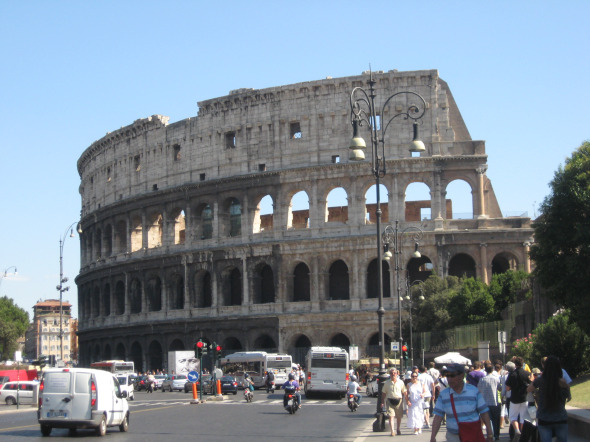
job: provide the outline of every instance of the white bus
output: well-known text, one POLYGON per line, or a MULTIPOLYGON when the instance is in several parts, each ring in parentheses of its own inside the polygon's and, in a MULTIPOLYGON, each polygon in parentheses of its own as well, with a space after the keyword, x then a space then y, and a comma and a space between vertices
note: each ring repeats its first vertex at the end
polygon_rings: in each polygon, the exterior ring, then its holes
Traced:
POLYGON ((124 374, 130 374, 135 373, 133 361, 113 360, 108 360, 106 361, 102 361, 94 362, 90 364, 90 368, 103 370, 111 373, 115 375, 124 374))
POLYGON ((286 382, 289 372, 291 372, 292 358, 290 355, 282 354, 268 353, 260 351, 250 351, 230 354, 221 359, 221 368, 223 373, 235 377, 241 384, 245 373, 249 374, 256 388, 260 388, 264 387, 264 380, 265 372, 272 370, 275 376, 275 384, 278 386, 286 382))
POLYGON ((307 374, 305 386, 305 393, 307 398, 316 393, 337 393, 341 398, 345 397, 348 381, 349 356, 346 350, 338 347, 311 347, 306 358, 306 366, 307 374))

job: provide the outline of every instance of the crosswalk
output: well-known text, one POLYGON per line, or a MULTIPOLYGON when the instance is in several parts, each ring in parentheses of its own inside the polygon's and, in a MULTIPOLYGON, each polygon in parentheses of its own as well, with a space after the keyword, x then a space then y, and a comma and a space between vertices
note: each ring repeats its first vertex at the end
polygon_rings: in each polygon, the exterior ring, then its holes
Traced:
MULTIPOLYGON (((129 403, 130 408, 138 409, 144 407, 179 405, 191 405, 191 399, 181 400, 164 400, 144 401, 140 402, 134 401, 129 403)), ((206 404, 221 405, 242 405, 246 404, 245 400, 240 396, 235 397, 225 396, 223 400, 216 400, 215 397, 206 396, 202 399, 206 404)), ((346 401, 324 400, 318 399, 308 400, 302 399, 302 406, 347 406, 346 401)), ((270 398, 272 399, 262 397, 258 398, 255 396, 253 404, 268 406, 282 406, 283 402, 282 398, 278 399, 270 398)))

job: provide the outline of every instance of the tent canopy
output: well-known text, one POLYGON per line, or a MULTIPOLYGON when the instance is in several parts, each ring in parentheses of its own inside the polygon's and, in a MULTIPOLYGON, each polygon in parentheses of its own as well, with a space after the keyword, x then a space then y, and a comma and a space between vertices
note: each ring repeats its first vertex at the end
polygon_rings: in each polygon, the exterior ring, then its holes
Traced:
POLYGON ((471 365, 471 360, 463 356, 457 352, 450 352, 434 358, 434 362, 438 364, 448 364, 455 363, 467 365, 471 365))

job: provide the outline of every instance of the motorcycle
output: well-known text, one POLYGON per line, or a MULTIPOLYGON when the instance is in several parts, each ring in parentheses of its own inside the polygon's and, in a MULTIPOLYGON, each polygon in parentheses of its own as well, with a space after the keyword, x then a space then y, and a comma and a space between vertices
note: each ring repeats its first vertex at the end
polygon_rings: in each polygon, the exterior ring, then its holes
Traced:
POLYGON ((351 412, 355 412, 358 409, 359 405, 355 397, 356 396, 352 394, 348 394, 348 406, 351 411, 351 412))
POLYGON ((154 382, 149 382, 148 380, 146 389, 147 393, 153 393, 154 389, 154 382))
POLYGON ((268 381, 267 379, 266 384, 266 393, 274 393, 275 391, 275 382, 273 381, 268 381))
POLYGON ((299 408, 297 401, 297 399, 294 391, 288 391, 290 390, 286 391, 285 390, 285 395, 287 398, 287 402, 286 409, 289 413, 290 414, 295 414, 296 412, 299 408))
POLYGON ((247 403, 248 402, 252 402, 253 400, 253 394, 250 388, 246 387, 244 390, 244 397, 247 403))

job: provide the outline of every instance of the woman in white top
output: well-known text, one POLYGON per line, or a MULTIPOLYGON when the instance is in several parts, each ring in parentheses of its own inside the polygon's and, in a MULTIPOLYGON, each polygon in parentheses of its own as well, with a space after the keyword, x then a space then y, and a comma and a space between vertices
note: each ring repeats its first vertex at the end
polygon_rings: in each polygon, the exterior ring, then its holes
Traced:
POLYGON ((418 373, 411 373, 411 380, 407 387, 408 393, 408 421, 407 426, 414 429, 414 434, 421 434, 425 418, 423 405, 424 403, 424 397, 426 393, 425 387, 422 383, 418 381, 418 373))

